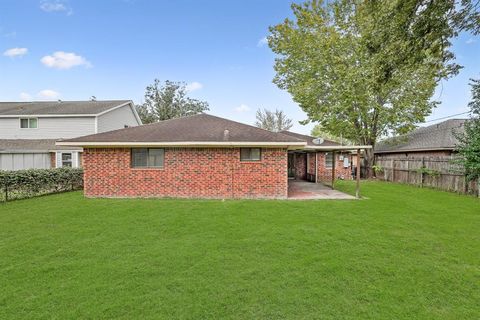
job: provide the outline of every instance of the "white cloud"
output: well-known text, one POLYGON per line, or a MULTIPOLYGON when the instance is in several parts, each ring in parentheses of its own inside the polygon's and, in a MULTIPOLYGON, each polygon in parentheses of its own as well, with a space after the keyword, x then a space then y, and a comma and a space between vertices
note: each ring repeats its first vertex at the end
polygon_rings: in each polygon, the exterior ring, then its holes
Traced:
POLYGON ((50 89, 46 89, 41 91, 36 95, 40 98, 43 99, 55 99, 59 97, 60 95, 60 93, 56 91, 50 89))
POLYGON ((236 110, 234 111, 239 112, 247 112, 251 110, 249 106, 244 104, 242 104, 234 109, 236 110))
POLYGON ((75 54, 76 53, 69 53, 61 51, 57 51, 50 55, 45 56, 40 60, 45 66, 53 68, 62 69, 69 69, 76 66, 84 66, 88 68, 92 66, 90 62, 83 57, 75 54))
POLYGON ((469 38, 466 42, 466 44, 472 44, 476 42, 476 39, 472 38, 469 38))
POLYGON ((25 92, 21 92, 20 95, 19 94, 21 100, 23 101, 27 101, 32 100, 32 99, 31 95, 25 92))
POLYGON ((260 39, 257 43, 257 47, 262 47, 268 44, 268 40, 267 37, 264 37, 260 39))
POLYGON ((187 83, 186 90, 187 91, 189 92, 193 91, 198 90, 203 88, 203 85, 201 83, 197 82, 193 82, 188 84, 187 83))
POLYGON ((17 34, 16 31, 11 31, 13 32, 4 33, 3 36, 7 38, 15 38, 17 34))
POLYGON ((21 56, 25 55, 28 51, 28 49, 26 48, 13 48, 6 50, 3 54, 4 56, 13 57, 21 56))
POLYGON ((64 12, 68 15, 74 14, 72 8, 67 5, 65 1, 59 0, 55 0, 51 1, 47 0, 44 0, 40 2, 40 9, 46 12, 64 12))

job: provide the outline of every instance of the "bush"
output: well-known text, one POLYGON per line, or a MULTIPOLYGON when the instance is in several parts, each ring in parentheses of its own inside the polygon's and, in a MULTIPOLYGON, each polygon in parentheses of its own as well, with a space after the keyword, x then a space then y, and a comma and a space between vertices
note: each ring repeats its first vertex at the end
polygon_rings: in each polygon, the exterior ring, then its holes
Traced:
POLYGON ((42 195, 80 189, 83 187, 83 170, 78 168, 56 168, 52 169, 33 169, 14 171, 0 171, 0 201, 6 201, 33 197, 42 195))

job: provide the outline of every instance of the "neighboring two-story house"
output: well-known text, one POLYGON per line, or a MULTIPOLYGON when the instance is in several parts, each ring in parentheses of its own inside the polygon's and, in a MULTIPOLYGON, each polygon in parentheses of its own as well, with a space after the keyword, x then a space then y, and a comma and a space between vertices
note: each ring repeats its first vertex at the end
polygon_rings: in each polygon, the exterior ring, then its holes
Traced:
POLYGON ((71 101, 37 102, 0 102, 0 170, 16 170, 32 168, 46 168, 67 166, 72 167, 80 167, 82 162, 82 148, 56 146, 55 142, 62 139, 67 139, 129 127, 141 125, 141 121, 135 109, 133 102, 129 100, 116 100, 114 101, 71 101))

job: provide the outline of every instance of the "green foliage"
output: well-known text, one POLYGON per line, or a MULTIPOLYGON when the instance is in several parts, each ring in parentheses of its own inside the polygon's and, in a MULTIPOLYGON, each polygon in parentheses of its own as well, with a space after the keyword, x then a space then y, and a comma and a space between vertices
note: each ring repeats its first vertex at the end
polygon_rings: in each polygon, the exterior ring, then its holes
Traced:
MULTIPOLYGON (((388 133, 403 134, 413 129, 416 123, 422 122, 438 103, 431 99, 438 81, 457 74, 460 67, 453 62, 455 56, 449 49, 451 45, 449 39, 457 35, 460 5, 450 0, 431 1, 427 0, 356 1, 339 0, 331 1, 314 0, 301 4, 291 4, 295 20, 287 19, 282 23, 270 28, 269 45, 277 56, 275 64, 276 75, 274 81, 279 88, 287 90, 306 113, 309 121, 318 122, 325 131, 361 144, 375 145, 378 138, 388 133)), ((366 151, 367 164, 372 163, 373 153, 366 151)))
POLYGON ((380 165, 373 165, 372 168, 375 174, 377 174, 383 172, 384 168, 380 165))
POLYGON ((282 110, 278 110, 272 111, 265 109, 258 109, 256 113, 256 117, 257 121, 256 121, 255 125, 260 128, 275 132, 278 132, 284 130, 289 130, 293 125, 292 120, 288 118, 282 110))
POLYGON ((416 170, 416 172, 420 174, 423 174, 431 176, 437 178, 435 177, 439 177, 441 174, 441 172, 437 170, 431 169, 426 167, 422 167, 416 170))
POLYGON ((315 137, 319 137, 333 141, 340 143, 343 145, 353 145, 352 141, 345 139, 341 136, 339 137, 332 134, 326 131, 320 124, 316 124, 312 130, 311 131, 311 135, 315 137))
POLYGON ((472 100, 469 104, 471 112, 471 118, 465 122, 465 130, 463 134, 455 133, 459 142, 457 146, 458 156, 457 163, 461 164, 465 169, 465 173, 469 181, 480 179, 480 80, 471 80, 472 94, 472 100))
POLYGON ((52 169, 33 169, 13 171, 0 171, 0 201, 27 198, 36 196, 46 194, 79 189, 83 186, 83 170, 78 168, 56 168, 52 169))
POLYGON ((159 79, 155 79, 153 84, 146 87, 145 98, 144 105, 137 105, 137 111, 144 124, 196 114, 209 110, 209 107, 207 102, 187 97, 188 91, 184 82, 175 82, 167 80, 162 85, 159 79))

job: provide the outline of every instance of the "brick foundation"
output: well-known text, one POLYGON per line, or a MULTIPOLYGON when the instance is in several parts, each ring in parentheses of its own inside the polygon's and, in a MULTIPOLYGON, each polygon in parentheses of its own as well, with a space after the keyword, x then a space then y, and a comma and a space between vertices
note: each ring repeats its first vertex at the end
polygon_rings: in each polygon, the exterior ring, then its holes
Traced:
POLYGON ((84 194, 89 197, 163 197, 186 198, 287 198, 287 149, 262 149, 262 160, 258 162, 240 162, 240 148, 165 148, 164 168, 150 169, 131 168, 131 160, 130 149, 124 148, 86 148, 83 155, 84 177, 84 194))

